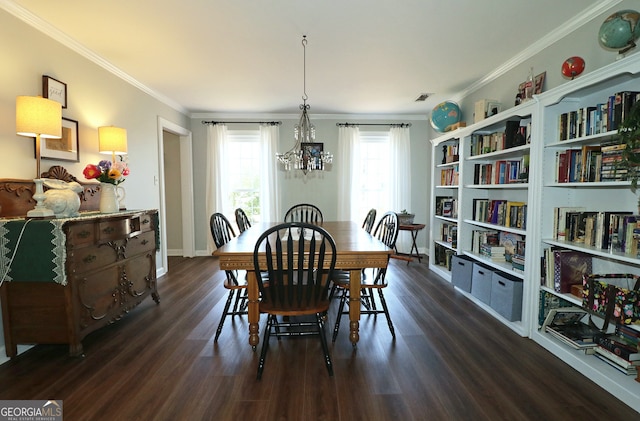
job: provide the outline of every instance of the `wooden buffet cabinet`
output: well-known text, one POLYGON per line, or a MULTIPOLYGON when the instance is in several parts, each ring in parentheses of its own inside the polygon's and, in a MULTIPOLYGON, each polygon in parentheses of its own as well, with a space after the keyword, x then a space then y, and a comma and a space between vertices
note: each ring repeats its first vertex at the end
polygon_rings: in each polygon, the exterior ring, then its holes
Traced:
MULTIPOLYGON (((8 357, 17 356, 17 344, 68 344, 70 356, 83 355, 82 339, 88 334, 120 319, 150 295, 159 304, 156 282, 156 252, 159 244, 158 215, 157 210, 125 211, 105 215, 91 210, 97 202, 95 183, 83 192, 88 196, 82 198, 86 210, 80 217, 65 219, 28 220, 3 213, 0 219, 0 279, 10 266, 7 277, 0 287, 0 295, 6 353, 8 357)), ((0 205, 7 203, 8 193, 21 201, 30 200, 30 187, 25 190, 16 188, 18 180, 0 180, 0 205)))
MULTIPOLYGON (((156 283, 157 211, 141 211, 104 215, 86 216, 68 220, 56 229, 61 229, 66 240, 64 266, 66 285, 52 281, 42 280, 36 281, 24 279, 4 282, 0 290, 4 335, 7 357, 14 357, 17 352, 17 344, 68 343, 70 355, 76 356, 83 354, 82 339, 90 332, 120 319, 149 295, 159 304, 156 283)), ((51 221, 31 221, 31 229, 50 229, 51 221)), ((40 265, 47 262, 38 262, 38 255, 33 255, 33 265, 40 265)))

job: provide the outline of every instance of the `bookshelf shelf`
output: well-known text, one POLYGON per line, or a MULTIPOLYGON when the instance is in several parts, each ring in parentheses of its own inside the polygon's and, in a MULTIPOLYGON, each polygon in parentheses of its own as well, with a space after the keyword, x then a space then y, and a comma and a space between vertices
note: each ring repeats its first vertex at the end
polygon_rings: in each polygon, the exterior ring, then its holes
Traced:
POLYGON ((448 249, 455 251, 457 251, 457 250, 453 245, 452 243, 444 241, 439 240, 435 240, 434 242, 439 245, 448 249))
POLYGON ((464 222, 473 226, 484 228, 492 230, 508 232, 521 235, 526 235, 526 230, 521 229, 517 228, 508 227, 501 225, 492 224, 473 220, 465 219, 464 222))
POLYGON ((604 181, 600 182, 580 182, 560 183, 554 182, 545 184, 544 187, 571 188, 579 189, 602 188, 620 188, 618 187, 629 188, 630 186, 630 181, 604 181))
POLYGON ((464 188, 471 189, 508 189, 521 190, 525 190, 529 188, 529 183, 505 183, 503 184, 475 184, 465 185, 464 188))
POLYGON ((472 161, 481 160, 492 161, 498 159, 520 156, 527 153, 530 149, 530 144, 518 146, 511 148, 477 155, 469 156, 466 160, 472 161))
POLYGON ((592 246, 588 246, 582 243, 578 243, 551 239, 543 239, 542 241, 546 244, 552 246, 556 246, 567 249, 578 251, 609 260, 636 266, 640 269, 640 259, 631 256, 622 252, 611 251, 606 249, 602 249, 592 246))

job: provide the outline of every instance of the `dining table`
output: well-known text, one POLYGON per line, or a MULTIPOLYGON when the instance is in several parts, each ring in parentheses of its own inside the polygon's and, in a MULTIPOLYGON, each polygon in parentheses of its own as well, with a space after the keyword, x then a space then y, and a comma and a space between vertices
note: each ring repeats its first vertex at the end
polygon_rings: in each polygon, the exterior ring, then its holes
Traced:
MULTIPOLYGON (((344 270, 350 272, 349 301, 354 304, 349 306, 350 332, 349 336, 354 348, 359 340, 359 330, 361 287, 361 273, 364 268, 382 268, 387 267, 390 257, 394 251, 353 221, 325 221, 317 224, 326 230, 333 238, 336 244, 336 269, 344 270)), ((214 251, 213 255, 219 257, 219 265, 222 270, 243 270, 247 272, 249 339, 249 344, 255 349, 259 342, 259 290, 257 282, 253 258, 256 242, 262 233, 281 222, 260 222, 254 224, 241 234, 214 251)), ((259 255, 264 255, 264 250, 258 250, 259 255)))

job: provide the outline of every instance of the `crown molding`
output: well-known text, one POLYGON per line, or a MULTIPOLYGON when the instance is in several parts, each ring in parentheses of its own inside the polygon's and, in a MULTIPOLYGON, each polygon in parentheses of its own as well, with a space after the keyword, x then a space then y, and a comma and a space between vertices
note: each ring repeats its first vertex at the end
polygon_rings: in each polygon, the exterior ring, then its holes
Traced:
POLYGON ((9 13, 36 29, 111 73, 145 93, 181 113, 188 115, 188 110, 178 103, 171 99, 162 95, 143 84, 122 70, 112 64, 52 25, 20 6, 8 0, 0 0, 0 7, 9 13))
POLYGON ((473 83, 459 93, 459 97, 463 98, 492 82, 510 70, 521 64, 546 48, 592 20, 607 10, 622 2, 624 0, 603 0, 592 7, 581 12, 573 19, 562 26, 551 32, 494 70, 477 81, 473 83))

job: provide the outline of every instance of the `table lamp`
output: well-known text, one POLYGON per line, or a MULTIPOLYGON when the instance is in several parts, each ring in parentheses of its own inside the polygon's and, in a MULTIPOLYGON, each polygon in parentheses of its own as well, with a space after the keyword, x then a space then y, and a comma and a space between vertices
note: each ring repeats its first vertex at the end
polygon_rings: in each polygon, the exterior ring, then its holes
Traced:
POLYGON ((62 134, 62 119, 61 104, 55 101, 40 97, 24 96, 18 96, 16 100, 16 133, 22 136, 35 137, 36 141, 35 149, 36 153, 37 174, 34 180, 36 189, 33 199, 36 200, 36 207, 28 212, 26 217, 33 218, 37 218, 54 217, 53 211, 45 207, 43 203, 45 198, 41 176, 40 164, 41 160, 41 138, 61 138, 62 134))
POLYGON ((112 162, 115 162, 115 155, 125 155, 127 152, 127 134, 126 129, 112 126, 98 127, 99 141, 99 153, 108 153, 112 154, 112 162))

